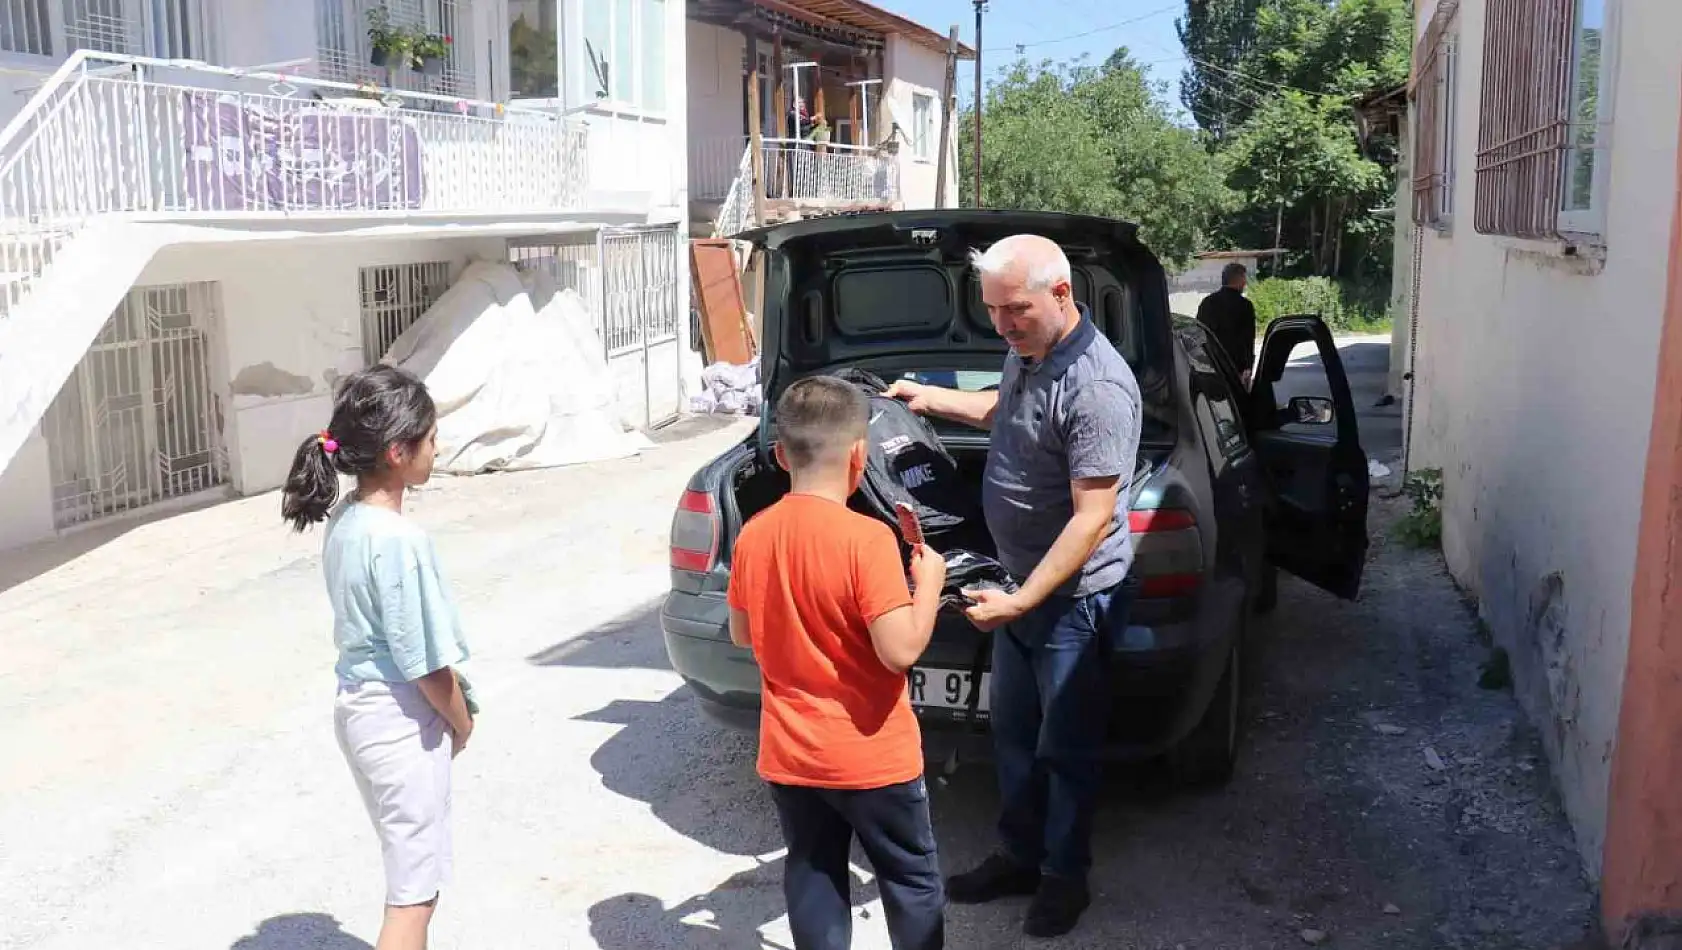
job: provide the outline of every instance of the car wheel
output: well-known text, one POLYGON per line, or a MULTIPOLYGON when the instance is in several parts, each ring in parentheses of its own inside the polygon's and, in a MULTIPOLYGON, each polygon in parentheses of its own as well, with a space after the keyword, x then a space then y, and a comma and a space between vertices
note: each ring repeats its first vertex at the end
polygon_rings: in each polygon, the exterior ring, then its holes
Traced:
POLYGON ((1270 564, 1262 569, 1260 588, 1255 595, 1254 606, 1256 613, 1264 615, 1270 613, 1277 607, 1278 599, 1278 568, 1270 564))
POLYGON ((1201 720, 1168 754, 1169 766, 1178 785, 1195 788, 1217 787, 1227 783, 1233 775, 1238 749, 1243 676, 1242 661, 1242 634, 1232 647, 1221 679, 1201 720))

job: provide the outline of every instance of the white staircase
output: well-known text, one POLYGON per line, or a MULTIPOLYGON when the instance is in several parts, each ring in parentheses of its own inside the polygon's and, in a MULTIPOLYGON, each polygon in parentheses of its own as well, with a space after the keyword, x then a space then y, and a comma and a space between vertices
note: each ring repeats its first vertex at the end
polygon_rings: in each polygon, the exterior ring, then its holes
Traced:
POLYGON ((158 229, 119 220, 95 221, 56 245, 49 266, 28 275, 19 298, 0 315, 0 471, 4 469, 32 432, 95 338, 162 245, 158 229))
POLYGON ((395 92, 301 77, 79 50, 52 74, 0 134, 0 472, 4 472, 146 265, 164 245, 190 240, 211 220, 248 219, 272 223, 294 215, 403 221, 415 215, 570 214, 583 209, 588 181, 587 129, 581 123, 544 111, 420 92, 395 92), (321 148, 265 153, 281 132, 298 135, 311 128, 321 148), (349 142, 362 160, 352 175, 335 165, 349 142))
POLYGON ((86 86, 88 56, 78 51, 56 70, 0 134, 0 472, 11 462, 115 306, 155 249, 146 250, 109 238, 107 227, 88 234, 88 225, 115 198, 124 177, 92 160, 104 150, 95 145, 86 86), (129 261, 143 252, 144 257, 131 267, 129 261))

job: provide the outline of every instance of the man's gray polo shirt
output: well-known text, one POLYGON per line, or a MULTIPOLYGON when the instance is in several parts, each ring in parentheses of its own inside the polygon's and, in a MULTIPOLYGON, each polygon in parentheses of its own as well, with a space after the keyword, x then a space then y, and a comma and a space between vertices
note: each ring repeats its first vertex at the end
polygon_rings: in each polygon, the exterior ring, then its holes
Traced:
POLYGON ((1128 483, 1134 471, 1142 422, 1139 386, 1129 365, 1108 340, 1099 333, 1083 306, 1078 328, 1060 342, 1042 362, 1026 360, 1013 353, 1006 357, 991 434, 983 491, 984 513, 1002 565, 1021 582, 1037 567, 1073 515, 1072 479, 1121 476, 1120 499, 1107 534, 1079 574, 1057 592, 1080 597, 1114 587, 1126 578, 1134 555, 1127 521, 1128 483))

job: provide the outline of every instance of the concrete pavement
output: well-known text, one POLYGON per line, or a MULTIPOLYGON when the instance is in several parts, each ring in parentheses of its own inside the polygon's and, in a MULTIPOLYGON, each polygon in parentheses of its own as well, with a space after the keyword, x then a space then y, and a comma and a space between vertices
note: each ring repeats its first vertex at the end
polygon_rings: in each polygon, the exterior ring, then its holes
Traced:
MULTIPOLYGON (((331 734, 332 653, 314 536, 288 536, 269 494, 73 543, 73 559, 44 550, 0 568, 7 663, 0 667, 0 731, 9 739, 0 785, 0 949, 368 950, 379 928, 379 852, 331 734)), ((432 532, 472 635, 485 711, 472 745, 457 762, 457 880, 441 902, 432 945, 443 950, 790 947, 780 888, 781 854, 773 809, 753 771, 753 739, 705 723, 666 660, 655 611, 667 584, 666 535, 673 503, 692 469, 746 431, 740 424, 667 444, 640 459, 574 469, 442 482, 416 499, 415 514, 432 532)), ((1591 906, 1539 749, 1508 695, 1477 690, 1477 631, 1434 557, 1385 542, 1381 526, 1395 511, 1379 502, 1373 521, 1379 540, 1362 600, 1342 604, 1292 580, 1282 584, 1280 609, 1262 628, 1249 741, 1232 787, 1206 797, 1166 793, 1150 769, 1120 774, 1100 822, 1095 905, 1079 932, 1052 947, 1285 948, 1323 932, 1334 947, 1547 949, 1581 934, 1591 906)), ((990 847, 995 800, 988 772, 969 766, 934 786, 933 807, 946 870, 962 869, 990 847)), ((1020 937, 1021 901, 949 912, 953 948, 1043 946, 1020 937)), ((1369 453, 1382 459, 1395 443, 1369 409, 1383 387, 1377 351, 1344 342, 1369 453)), ((880 904, 859 861, 855 947, 886 948, 880 904)))

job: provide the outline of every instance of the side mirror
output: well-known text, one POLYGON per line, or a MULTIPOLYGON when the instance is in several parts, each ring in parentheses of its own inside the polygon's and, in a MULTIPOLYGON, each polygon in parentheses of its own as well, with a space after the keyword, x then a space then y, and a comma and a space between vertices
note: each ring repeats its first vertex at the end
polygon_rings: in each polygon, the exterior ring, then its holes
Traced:
POLYGON ((1319 425, 1330 425, 1335 419, 1335 404, 1331 399, 1322 397, 1298 396, 1290 399, 1282 415, 1282 424, 1319 425))

